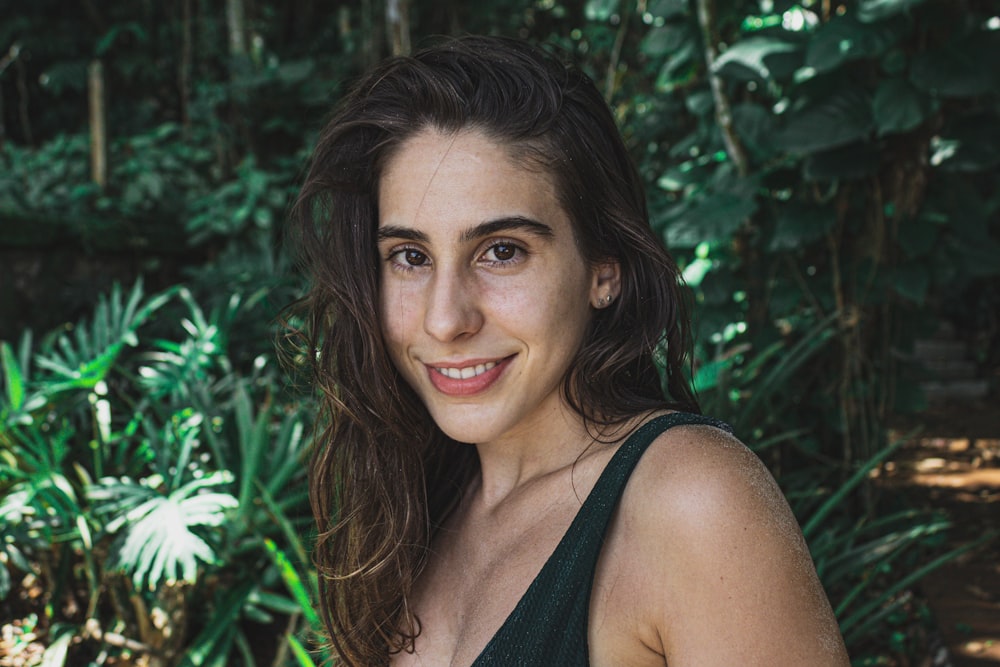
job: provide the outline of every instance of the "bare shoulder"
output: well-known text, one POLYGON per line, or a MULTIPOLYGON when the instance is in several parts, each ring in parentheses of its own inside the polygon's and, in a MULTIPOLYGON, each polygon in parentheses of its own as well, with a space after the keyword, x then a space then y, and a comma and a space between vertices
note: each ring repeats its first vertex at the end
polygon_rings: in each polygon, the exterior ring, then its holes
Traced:
POLYGON ((637 466, 622 502, 620 519, 634 548, 632 566, 643 570, 649 597, 642 602, 650 623, 654 624, 668 665, 847 665, 848 661, 830 605, 822 589, 797 522, 774 479, 758 457, 731 434, 710 426, 678 426, 664 432, 652 443, 637 466))
POLYGON ((758 457, 733 435, 718 428, 700 425, 673 427, 660 435, 650 446, 636 468, 631 486, 640 505, 648 501, 654 505, 655 511, 650 513, 642 506, 643 516, 658 521, 670 521, 678 529, 689 527, 697 530, 721 522, 746 519, 792 522, 786 528, 798 533, 798 528, 774 479, 758 457))

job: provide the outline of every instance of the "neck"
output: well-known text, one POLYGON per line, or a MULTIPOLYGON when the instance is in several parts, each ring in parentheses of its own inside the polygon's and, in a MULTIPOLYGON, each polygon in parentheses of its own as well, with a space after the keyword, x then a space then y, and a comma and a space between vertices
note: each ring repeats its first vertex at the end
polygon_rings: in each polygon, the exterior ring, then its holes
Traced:
POLYGON ((480 466, 480 474, 471 491, 478 500, 488 506, 495 506, 503 503, 506 498, 524 487, 563 471, 574 464, 594 441, 580 416, 564 404, 543 415, 530 426, 522 428, 495 441, 477 444, 480 466))

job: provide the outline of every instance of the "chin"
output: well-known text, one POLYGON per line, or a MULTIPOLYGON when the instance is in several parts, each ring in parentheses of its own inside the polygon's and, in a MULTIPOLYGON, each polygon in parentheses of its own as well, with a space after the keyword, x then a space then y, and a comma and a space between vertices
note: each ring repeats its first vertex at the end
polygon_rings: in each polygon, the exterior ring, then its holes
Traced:
POLYGON ((458 442, 472 444, 477 444, 492 441, 499 436, 498 430, 490 418, 484 418, 481 408, 477 406, 469 406, 468 414, 459 415, 451 414, 435 414, 431 411, 431 417, 440 430, 448 437, 458 442))
POLYGON ((460 425, 456 425, 435 420, 435 422, 444 434, 451 439, 461 443, 472 444, 478 444, 483 442, 487 442, 492 439, 493 434, 484 429, 460 425))

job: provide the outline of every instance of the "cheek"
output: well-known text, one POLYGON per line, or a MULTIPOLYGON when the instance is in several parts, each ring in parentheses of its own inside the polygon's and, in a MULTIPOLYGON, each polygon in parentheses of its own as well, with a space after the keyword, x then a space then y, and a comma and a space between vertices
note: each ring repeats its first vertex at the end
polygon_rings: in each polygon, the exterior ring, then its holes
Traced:
POLYGON ((514 284, 505 284, 501 287, 485 290, 484 295, 490 313, 493 317, 518 329, 526 335, 531 333, 553 343, 566 339, 566 335, 582 329, 591 316, 589 286, 580 277, 574 267, 570 267, 563 273, 550 272, 543 275, 530 275, 514 284))
POLYGON ((385 340, 394 359, 397 359, 405 345, 407 334, 413 317, 412 312, 413 299, 407 299, 401 290, 391 287, 383 287, 380 299, 380 318, 382 333, 385 340))

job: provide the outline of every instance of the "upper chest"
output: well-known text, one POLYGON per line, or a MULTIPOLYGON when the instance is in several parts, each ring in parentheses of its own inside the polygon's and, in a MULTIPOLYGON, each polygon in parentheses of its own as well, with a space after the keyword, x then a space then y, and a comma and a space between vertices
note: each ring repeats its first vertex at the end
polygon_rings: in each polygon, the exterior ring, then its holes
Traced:
MULTIPOLYGON (((413 654, 403 653, 394 658, 393 665, 452 665, 458 667, 471 665, 514 609, 553 554, 593 486, 604 460, 592 478, 576 476, 573 484, 523 499, 523 503, 491 515, 455 515, 433 542, 427 568, 418 581, 412 606, 419 618, 422 629, 413 654)), ((576 619, 585 625, 591 665, 664 665, 663 658, 651 647, 657 641, 639 602, 646 584, 634 554, 628 549, 630 527, 619 506, 613 515, 602 546, 596 545, 597 564, 587 618, 576 619)), ((560 627, 572 621, 543 614, 544 621, 560 627)))

